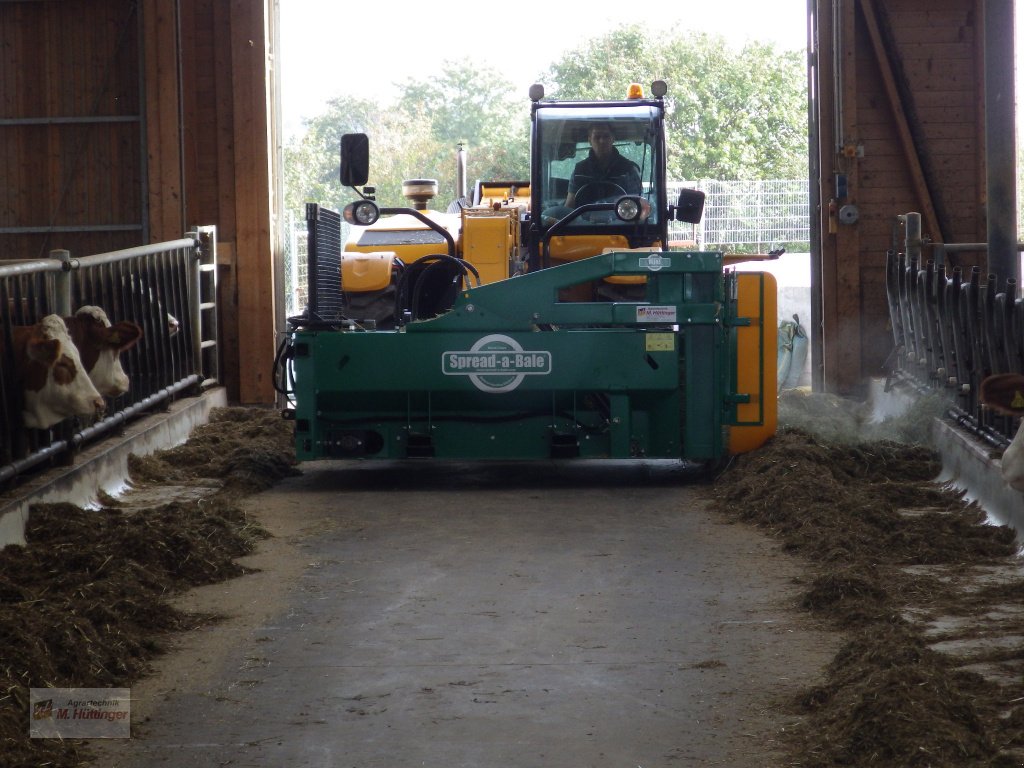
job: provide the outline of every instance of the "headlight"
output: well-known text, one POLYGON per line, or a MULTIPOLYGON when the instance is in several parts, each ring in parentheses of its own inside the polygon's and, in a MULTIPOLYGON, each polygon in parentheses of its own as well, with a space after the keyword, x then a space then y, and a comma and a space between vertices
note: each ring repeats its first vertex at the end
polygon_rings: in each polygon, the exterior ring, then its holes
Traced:
POLYGON ((622 220, 631 222, 645 220, 650 214, 650 204, 642 198, 636 197, 623 197, 618 200, 616 204, 616 215, 622 220))
POLYGON ((367 226, 371 225, 377 221, 379 217, 379 209, 374 202, 367 200, 361 200, 347 205, 343 211, 343 216, 346 222, 352 225, 363 226, 367 226))

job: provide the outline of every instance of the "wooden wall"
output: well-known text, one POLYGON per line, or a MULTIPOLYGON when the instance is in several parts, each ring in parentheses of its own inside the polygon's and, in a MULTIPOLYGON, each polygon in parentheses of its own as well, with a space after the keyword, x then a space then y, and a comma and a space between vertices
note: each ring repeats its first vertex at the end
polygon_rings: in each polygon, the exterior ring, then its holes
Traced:
POLYGON ((0 259, 35 258, 61 247, 81 256, 181 237, 193 225, 218 226, 220 328, 222 333, 222 377, 234 402, 271 404, 275 398, 270 374, 275 348, 274 266, 280 255, 274 223, 272 182, 276 153, 273 51, 275 7, 273 0, 66 0, 47 2, 0 1, 0 259))
MULTIPOLYGON (((819 136, 819 190, 820 223, 822 352, 819 373, 826 389, 843 394, 861 394, 867 378, 883 375, 883 364, 892 348, 885 289, 885 252, 892 246, 896 215, 914 211, 923 214, 923 235, 935 242, 985 242, 984 197, 983 0, 812 0, 817 26, 817 44, 812 57, 819 136), (838 214, 845 205, 855 205, 860 214, 855 224, 843 224, 838 214), (846 182, 845 196, 840 195, 839 179, 846 182)), ((971 257, 961 257, 960 264, 972 264, 971 257)))
POLYGON ((54 248, 74 247, 74 252, 83 254, 123 248, 140 242, 144 234, 144 206, 139 194, 143 170, 139 161, 142 144, 142 113, 140 102, 138 20, 133 0, 69 0, 59 3, 29 2, 0 2, 0 258, 38 258, 54 248), (86 18, 89 23, 67 23, 86 18))
POLYGON ((184 134, 182 139, 187 219, 191 224, 215 222, 218 226, 222 320, 223 368, 233 374, 228 381, 231 398, 246 404, 273 404, 275 396, 271 374, 276 338, 275 266, 282 259, 272 183, 277 165, 276 104, 274 58, 274 4, 269 0, 183 0, 181 13, 184 134))

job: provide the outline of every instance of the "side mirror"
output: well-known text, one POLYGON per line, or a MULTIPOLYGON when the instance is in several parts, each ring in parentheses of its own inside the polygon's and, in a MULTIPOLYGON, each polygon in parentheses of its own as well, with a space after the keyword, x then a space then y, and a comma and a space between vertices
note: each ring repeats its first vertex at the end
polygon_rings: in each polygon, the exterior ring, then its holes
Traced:
POLYGON ((671 212, 671 219, 693 224, 699 223, 702 218, 705 199, 705 193, 701 191, 692 189, 682 189, 677 204, 671 212))
POLYGON ((369 155, 369 144, 367 135, 362 133, 343 134, 341 138, 340 161, 340 180, 342 185, 350 187, 357 187, 366 184, 368 177, 369 155))

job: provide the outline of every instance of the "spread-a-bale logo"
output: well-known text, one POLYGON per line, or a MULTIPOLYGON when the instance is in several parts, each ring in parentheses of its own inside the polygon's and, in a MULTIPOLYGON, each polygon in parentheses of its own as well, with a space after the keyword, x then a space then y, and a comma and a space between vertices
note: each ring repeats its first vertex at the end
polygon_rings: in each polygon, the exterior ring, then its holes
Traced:
POLYGON ((499 393, 515 390, 527 375, 547 375, 551 373, 552 364, 551 353, 547 351, 527 351, 513 338, 500 334, 492 334, 479 339, 467 351, 446 351, 442 353, 442 370, 445 375, 467 375, 475 387, 484 392, 499 393))
POLYGON ((663 268, 671 266, 671 257, 656 253, 652 253, 648 256, 639 258, 639 264, 640 268, 645 268, 651 271, 658 271, 663 268))

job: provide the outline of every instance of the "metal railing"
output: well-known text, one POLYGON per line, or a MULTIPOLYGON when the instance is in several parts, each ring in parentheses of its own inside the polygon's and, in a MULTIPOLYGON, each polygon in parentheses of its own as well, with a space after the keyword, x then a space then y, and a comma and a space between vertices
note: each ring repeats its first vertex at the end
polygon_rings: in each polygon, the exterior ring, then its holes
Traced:
POLYGON ((216 227, 200 227, 178 240, 78 258, 66 251, 51 251, 51 258, 26 261, 0 261, 0 332, 7 334, 7 355, 0 366, 0 486, 42 464, 71 464, 79 446, 121 427, 134 417, 165 407, 181 393, 195 394, 217 382, 219 376, 217 310, 216 227), (21 394, 15 386, 9 328, 34 324, 49 313, 67 317, 86 304, 102 307, 112 322, 131 320, 143 329, 142 339, 120 356, 131 386, 126 394, 108 400, 107 415, 92 424, 72 417, 46 430, 24 428, 21 417, 21 394))
POLYGON ((924 392, 947 391, 951 402, 949 415, 988 444, 1005 447, 1018 427, 1015 419, 993 413, 979 402, 980 384, 987 376, 1002 373, 1024 373, 1024 300, 1020 299, 1016 277, 1008 279, 1000 286, 995 275, 983 275, 980 266, 965 268, 947 263, 950 254, 987 251, 986 243, 957 244, 929 243, 921 238, 920 214, 910 213, 897 216, 892 246, 887 255, 887 296, 894 343, 889 374, 912 384, 924 392))

